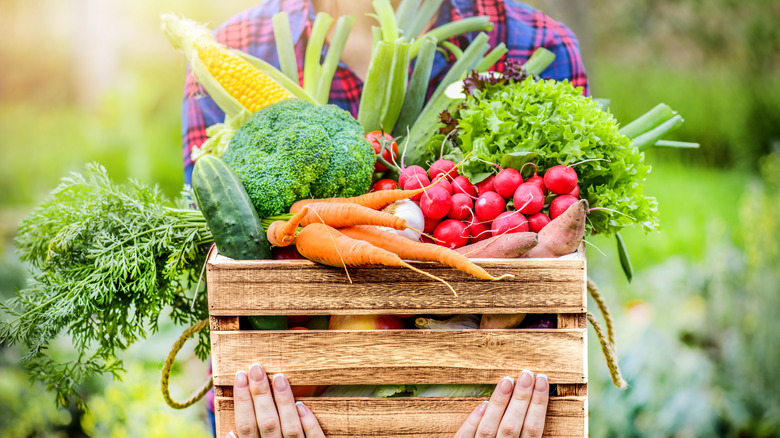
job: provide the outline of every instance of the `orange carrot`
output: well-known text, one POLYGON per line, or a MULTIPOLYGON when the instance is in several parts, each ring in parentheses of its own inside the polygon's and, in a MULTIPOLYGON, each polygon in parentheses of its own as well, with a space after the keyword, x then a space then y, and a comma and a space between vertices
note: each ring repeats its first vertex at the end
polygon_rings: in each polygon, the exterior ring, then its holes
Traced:
POLYGON ((483 268, 474 264, 466 257, 448 248, 435 244, 415 242, 404 237, 370 226, 355 226, 341 229, 341 232, 350 237, 368 242, 376 246, 396 254, 403 259, 423 261, 435 261, 458 269, 480 279, 489 280, 498 280, 509 277, 514 277, 510 274, 505 274, 499 277, 495 277, 486 272, 483 268))
POLYGON ((305 208, 296 214, 286 222, 281 220, 272 222, 267 231, 267 239, 272 246, 282 247, 289 246, 295 239, 295 233, 300 223, 307 215, 310 209, 309 208, 305 208))
POLYGON ((334 267, 361 266, 387 266, 404 267, 432 278, 445 284, 456 295, 455 290, 444 280, 414 267, 405 262, 396 254, 374 246, 367 242, 350 238, 334 228, 324 224, 314 223, 303 228, 296 237, 296 247, 301 255, 312 261, 334 267))
POLYGON ((301 227, 314 223, 324 223, 335 228, 341 228, 356 225, 369 225, 384 226, 399 230, 403 230, 410 227, 405 219, 386 212, 378 211, 372 209, 358 204, 335 202, 317 202, 306 206, 308 211, 300 222, 301 227))
POLYGON ((308 199, 300 200, 294 203, 290 209, 290 213, 296 213, 301 210, 304 206, 314 203, 324 202, 339 203, 352 203, 360 205, 376 210, 380 210, 396 201, 403 200, 424 192, 428 187, 412 190, 383 190, 364 194, 356 197, 346 198, 308 199))

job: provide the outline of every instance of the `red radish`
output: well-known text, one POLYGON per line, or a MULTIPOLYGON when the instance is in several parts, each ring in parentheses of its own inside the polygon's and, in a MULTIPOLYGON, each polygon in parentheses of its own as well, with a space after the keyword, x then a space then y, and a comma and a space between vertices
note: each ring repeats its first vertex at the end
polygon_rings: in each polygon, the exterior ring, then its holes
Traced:
POLYGON ((440 219, 433 219, 428 217, 424 215, 424 233, 429 234, 431 234, 435 228, 441 221, 440 219))
POLYGON ((438 187, 432 187, 423 192, 420 202, 420 208, 425 216, 434 219, 440 219, 447 215, 450 210, 452 204, 451 197, 445 190, 438 187))
POLYGON ((413 166, 406 167, 401 173, 399 177, 398 186, 403 187, 407 179, 411 176, 415 174, 419 174, 423 175, 427 178, 427 173, 421 166, 415 165, 411 165, 413 166))
POLYGON ((477 197, 477 187, 470 182, 467 177, 461 175, 454 178, 452 184, 453 194, 462 193, 466 194, 473 197, 477 197))
POLYGON ((470 236, 469 243, 474 243, 482 241, 492 237, 491 229, 490 224, 486 224, 479 221, 472 215, 468 222, 468 231, 470 236))
POLYGON ((548 191, 545 185, 544 184, 544 179, 535 173, 532 177, 528 178, 525 182, 527 184, 533 184, 538 186, 542 191, 545 196, 547 195, 548 191))
POLYGON ((578 185, 576 186, 575 186, 574 190, 573 190, 569 193, 568 194, 575 197, 575 198, 579 198, 580 190, 578 185))
POLYGON ((573 204, 577 203, 578 199, 573 196, 569 195, 560 195, 553 200, 550 206, 550 215, 551 219, 555 219, 562 214, 573 204))
POLYGON ((389 179, 381 179, 372 185, 370 192, 382 191, 383 190, 392 190, 397 189, 398 185, 395 180, 389 179))
POLYGON ((506 233, 512 233, 525 232, 529 231, 528 221, 525 216, 517 211, 508 211, 501 214, 492 222, 491 229, 493 236, 495 236, 506 233))
MULTIPOLYGON (((430 182, 427 176, 423 174, 416 173, 408 177, 403 186, 402 186, 404 190, 413 190, 429 186, 430 182)), ((414 201, 419 201, 422 196, 422 193, 416 195, 409 198, 414 201)))
POLYGON ((504 198, 511 198, 518 186, 519 186, 523 183, 523 179, 521 175, 517 170, 511 168, 507 168, 500 171, 495 177, 493 181, 494 190, 504 198))
POLYGON ((558 165, 547 170, 544 176, 544 184, 551 192, 562 195, 570 193, 577 185, 577 175, 574 169, 566 165, 558 165))
POLYGON ((452 179, 458 176, 458 171, 456 167, 455 168, 455 163, 449 160, 441 159, 434 162, 430 167, 428 171, 431 180, 435 179, 438 175, 442 174, 446 174, 448 179, 452 179))
POLYGON ((484 180, 476 185, 478 194, 480 195, 487 192, 495 192, 493 183, 495 176, 491 175, 484 180))
POLYGON ((534 184, 525 183, 518 186, 514 194, 513 199, 515 208, 522 213, 527 215, 538 213, 544 207, 544 195, 540 189, 534 184))
POLYGON ((453 195, 453 188, 449 180, 448 180, 440 174, 440 176, 435 177, 431 179, 432 185, 435 184, 435 187, 441 188, 445 190, 448 194, 453 195))
POLYGON ((528 217, 529 227, 530 231, 537 233, 548 224, 551 220, 544 212, 539 212, 528 217))
POLYGON ((463 246, 468 242, 468 238, 469 236, 466 224, 454 219, 448 219, 441 222, 434 231, 433 235, 437 244, 453 249, 463 246))
POLYGON ((490 221, 506 210, 506 202, 497 192, 486 192, 481 194, 480 195, 475 204, 475 210, 477 218, 481 221, 490 221))
POLYGON ((451 207, 449 213, 446 215, 450 218, 460 220, 465 220, 470 216, 473 205, 472 199, 467 195, 462 193, 458 193, 451 196, 451 207))
MULTIPOLYGON (((421 235, 420 240, 420 242, 424 243, 428 243, 435 244, 436 242, 431 238, 427 236, 423 235, 421 235)), ((438 225, 439 222, 435 223, 438 225)))

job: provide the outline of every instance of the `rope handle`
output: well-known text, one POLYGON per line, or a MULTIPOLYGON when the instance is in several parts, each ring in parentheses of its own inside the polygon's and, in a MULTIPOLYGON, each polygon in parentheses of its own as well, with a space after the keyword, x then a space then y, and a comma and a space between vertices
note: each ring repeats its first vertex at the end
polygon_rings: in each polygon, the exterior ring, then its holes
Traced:
POLYGON ((601 345, 602 351, 605 357, 613 384, 620 389, 627 389, 628 385, 621 373, 618 363, 614 332, 614 324, 610 312, 604 299, 596 284, 590 279, 587 280, 587 289, 599 308, 604 319, 607 331, 606 336, 599 322, 592 313, 587 312, 587 318, 593 327, 601 345))
POLYGON ((196 333, 204 329, 209 323, 209 319, 205 319, 188 328, 186 328, 180 337, 174 344, 166 359, 162 370, 161 383, 161 390, 164 399, 169 406, 175 409, 184 409, 196 403, 206 395, 213 385, 213 376, 207 381, 199 391, 195 393, 188 399, 183 402, 178 402, 172 399, 169 390, 170 372, 177 354, 181 349, 186 341, 196 333))

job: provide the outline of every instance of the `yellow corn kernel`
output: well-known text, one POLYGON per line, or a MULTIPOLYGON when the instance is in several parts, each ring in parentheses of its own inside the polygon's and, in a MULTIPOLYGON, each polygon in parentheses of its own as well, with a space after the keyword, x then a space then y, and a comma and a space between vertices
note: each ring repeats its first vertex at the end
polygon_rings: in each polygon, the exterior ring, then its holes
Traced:
POLYGON ((227 92, 252 113, 272 104, 292 97, 293 96, 271 78, 248 62, 213 41, 202 38, 196 41, 194 45, 200 59, 214 78, 227 92))

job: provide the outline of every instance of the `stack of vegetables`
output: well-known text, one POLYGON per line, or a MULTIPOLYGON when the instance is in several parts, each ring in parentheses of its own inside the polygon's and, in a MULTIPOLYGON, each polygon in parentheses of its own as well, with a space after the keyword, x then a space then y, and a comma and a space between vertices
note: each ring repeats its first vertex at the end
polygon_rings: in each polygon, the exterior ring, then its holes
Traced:
MULTIPOLYGON (((506 76, 484 73, 508 52, 502 44, 490 50, 485 33, 476 35, 465 51, 444 41, 452 36, 490 28, 487 17, 472 17, 433 29, 417 38, 444 0, 403 0, 395 13, 388 0, 373 0, 379 25, 357 117, 327 103, 331 83, 354 18, 339 17, 327 54, 321 63, 322 49, 333 19, 324 13, 316 16, 305 57, 301 86, 287 16, 283 12, 273 18, 281 70, 261 60, 218 44, 207 28, 190 20, 164 15, 162 27, 174 46, 185 54, 200 84, 226 113, 226 121, 208 128, 209 140, 194 154, 193 190, 173 204, 155 189, 132 180, 128 188, 111 182, 104 168, 96 164, 63 180, 60 186, 22 222, 16 241, 21 257, 34 268, 31 286, 0 308, 10 318, 0 325, 0 342, 25 344, 30 350, 26 360, 33 376, 55 391, 62 405, 78 397, 78 385, 95 374, 121 372, 117 353, 155 329, 164 308, 178 324, 192 324, 208 315, 201 279, 208 250, 214 242, 222 255, 237 259, 268 259, 294 243, 298 255, 329 266, 390 265, 420 271, 405 260, 439 261, 483 280, 500 280, 469 261, 469 257, 556 257, 576 251, 587 232, 617 234, 622 227, 639 224, 648 231, 657 228, 656 202, 643 194, 642 183, 649 170, 642 151, 650 145, 684 147, 691 145, 659 140, 682 120, 664 105, 622 128, 595 99, 585 97, 568 83, 535 78, 554 59, 551 53, 541 49, 522 66, 509 63, 506 76), (433 59, 439 44, 457 58, 435 90, 428 90, 433 59), (63 331, 73 336, 77 358, 63 362, 45 354, 48 346, 63 331), (559 166, 576 166, 575 188, 548 181, 559 166), (384 178, 383 189, 366 194, 374 183, 384 178), (540 225, 530 218, 550 213, 540 225), (545 188, 558 195, 539 197, 545 188), (422 165, 439 158, 426 172, 422 165)), ((499 318, 459 315, 446 322, 417 318, 419 328, 482 327, 546 326, 550 322, 530 321, 521 314, 499 318)), ((203 360, 209 353, 208 332, 201 333, 196 351, 203 360)), ((287 328, 285 317, 267 318, 264 327, 287 328)), ((332 328, 345 328, 349 322, 333 319, 332 328)))

